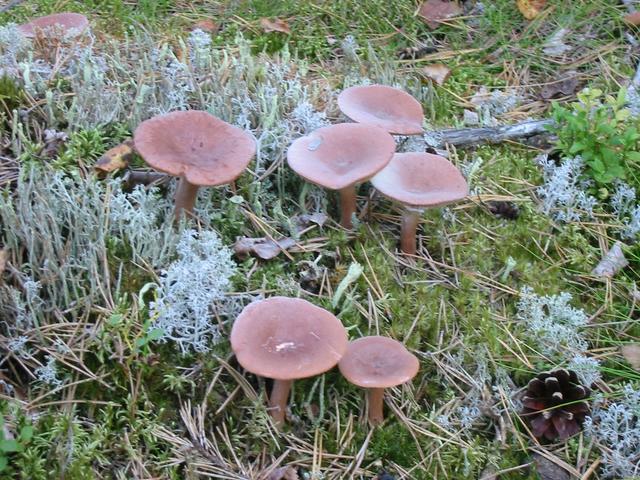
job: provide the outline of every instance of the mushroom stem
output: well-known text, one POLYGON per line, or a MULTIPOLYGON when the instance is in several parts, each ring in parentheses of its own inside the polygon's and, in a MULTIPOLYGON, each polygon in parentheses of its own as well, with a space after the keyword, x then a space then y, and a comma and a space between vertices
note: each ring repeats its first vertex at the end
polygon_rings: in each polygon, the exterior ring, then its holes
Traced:
POLYGON ((406 208, 403 213, 401 233, 401 251, 407 254, 415 255, 417 250, 416 240, 417 232, 417 228, 420 221, 422 210, 406 208))
POLYGON ((285 413, 289 395, 293 381, 291 380, 274 380, 272 389, 269 401, 270 413, 275 423, 279 426, 283 424, 285 419, 285 413))
POLYGON ((339 190, 340 198, 341 219, 340 223, 344 228, 349 229, 353 228, 352 220, 352 216, 356 211, 356 192, 355 185, 352 185, 339 190))
POLYGON ((184 176, 180 178, 175 195, 175 219, 177 223, 180 219, 183 211, 188 215, 191 215, 196 201, 199 186, 188 182, 184 176))
POLYGON ((374 426, 380 425, 384 419, 383 411, 384 395, 384 388, 369 388, 368 391, 368 414, 369 422, 374 426))

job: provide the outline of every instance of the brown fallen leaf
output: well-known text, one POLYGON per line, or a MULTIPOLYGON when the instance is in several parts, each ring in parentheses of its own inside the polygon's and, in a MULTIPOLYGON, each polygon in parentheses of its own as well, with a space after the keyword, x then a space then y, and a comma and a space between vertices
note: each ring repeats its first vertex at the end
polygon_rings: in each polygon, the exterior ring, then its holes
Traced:
POLYGON ((283 251, 292 247, 297 243, 291 238, 285 238, 275 241, 265 237, 259 238, 238 237, 234 245, 234 252, 241 257, 253 254, 264 260, 269 260, 274 258, 283 251))
POLYGON ((279 32, 287 34, 291 33, 290 27, 287 21, 283 20, 279 18, 274 18, 273 20, 266 18, 260 18, 260 24, 263 29, 266 33, 273 32, 279 32))
POLYGON ((419 8, 418 14, 425 22, 430 29, 436 29, 442 22, 459 15, 462 13, 462 8, 455 1, 433 0, 426 0, 419 8))
POLYGON ((635 11, 624 16, 623 18, 624 22, 630 25, 636 26, 640 26, 640 11, 635 11))
POLYGON ((192 25, 192 30, 200 29, 201 30, 209 33, 214 32, 218 30, 218 25, 210 19, 203 19, 196 22, 192 25))
POLYGON ((443 85, 450 75, 451 71, 446 65, 439 63, 428 65, 422 68, 421 73, 427 78, 434 81, 439 85, 443 85))
POLYGON ((565 74, 562 79, 555 80, 546 85, 540 90, 540 98, 547 100, 562 96, 572 95, 577 90, 579 83, 577 72, 571 71, 565 74))
POLYGON ((328 219, 328 217, 325 213, 319 212, 311 214, 303 214, 292 217, 292 222, 296 229, 297 233, 301 232, 307 228, 312 224, 318 225, 320 228, 324 225, 328 219))
POLYGON ((546 5, 546 0, 516 0, 517 7, 524 17, 528 20, 532 20, 536 18, 542 11, 546 5))
POLYGON ((635 370, 640 371, 640 344, 628 344, 621 347, 621 353, 625 359, 635 370))
POLYGON ((267 480, 299 480, 299 476, 294 468, 290 466, 280 467, 270 474, 267 480))
POLYGON ((111 172, 120 169, 126 168, 134 152, 133 147, 133 141, 130 139, 119 145, 110 149, 98 159, 94 167, 94 168, 103 172, 111 172))

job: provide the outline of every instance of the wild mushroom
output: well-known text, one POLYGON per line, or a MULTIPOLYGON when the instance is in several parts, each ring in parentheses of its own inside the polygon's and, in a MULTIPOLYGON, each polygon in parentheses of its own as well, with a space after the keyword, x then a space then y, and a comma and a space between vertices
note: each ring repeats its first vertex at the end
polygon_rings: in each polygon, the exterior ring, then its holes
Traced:
POLYGON ((343 123, 320 128, 310 134, 295 140, 288 149, 287 160, 290 167, 299 175, 309 181, 323 187, 334 190, 338 190, 340 195, 341 223, 344 228, 352 228, 352 216, 356 210, 356 185, 370 178, 387 165, 395 150, 394 138, 381 128, 371 125, 351 123, 343 123))
POLYGON ((175 216, 178 221, 183 210, 188 214, 192 214, 199 186, 216 186, 230 183, 242 174, 255 154, 256 148, 254 140, 250 134, 213 116, 205 111, 178 111, 157 116, 143 122, 136 129, 134 135, 135 150, 141 155, 148 164, 157 170, 180 177, 175 196, 175 216))
POLYGON ((399 153, 394 155, 390 163, 371 180, 372 185, 380 192, 387 197, 405 205, 403 216, 401 234, 401 249, 405 254, 416 254, 416 232, 421 215, 426 207, 433 207, 440 206, 463 199, 468 195, 468 186, 465 179, 457 168, 453 164, 443 157, 427 153, 399 153))
POLYGON ((384 129, 389 133, 403 135, 417 135, 423 132, 423 121, 424 113, 421 105, 414 97, 402 90, 384 85, 368 85, 366 86, 357 86, 346 89, 338 96, 338 106, 345 115, 355 122, 375 125, 384 129))
POLYGON ((384 389, 400 385, 410 381, 417 373, 419 369, 418 359, 406 349, 402 343, 387 337, 377 336, 361 337, 349 343, 347 351, 338 364, 342 374, 350 383, 367 389, 368 399, 368 420, 373 425, 379 425, 384 420, 383 409, 384 389))
POLYGON ((287 401, 293 381, 321 374, 335 366, 345 353, 347 346, 347 333, 339 319, 329 312, 302 299, 282 297, 273 297, 252 303, 245 307, 234 323, 230 337, 231 345, 239 363, 247 370, 257 375, 274 380, 269 402, 271 416, 278 426, 284 422, 287 401))
POLYGON ((41 17, 34 19, 29 22, 18 27, 19 31, 26 37, 33 38, 37 36, 42 32, 46 33, 49 30, 59 31, 65 35, 76 36, 84 31, 88 28, 89 24, 87 17, 81 14, 69 12, 64 12, 41 17))

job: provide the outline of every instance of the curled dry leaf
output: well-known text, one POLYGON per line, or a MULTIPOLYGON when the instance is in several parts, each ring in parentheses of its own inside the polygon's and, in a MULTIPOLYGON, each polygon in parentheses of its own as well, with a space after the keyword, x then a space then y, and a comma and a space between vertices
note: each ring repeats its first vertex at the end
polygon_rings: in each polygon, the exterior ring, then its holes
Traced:
POLYGON ((450 75, 451 71, 446 65, 439 63, 428 65, 422 68, 421 73, 427 78, 434 81, 439 85, 443 85, 450 75))
POLYGON ((553 81, 543 87, 540 92, 541 98, 547 100, 561 96, 565 96, 572 95, 577 90, 579 83, 577 72, 573 71, 569 71, 561 78, 553 81))
POLYGON ((618 241, 612 247, 604 256, 598 264, 592 271, 591 274, 599 277, 611 278, 618 272, 629 264, 622 250, 622 242, 618 241))
POLYGON ((298 233, 306 229, 312 224, 319 225, 317 226, 321 227, 327 222, 328 217, 325 213, 319 212, 311 214, 303 214, 293 217, 293 222, 295 226, 298 233))
POLYGON ((640 344, 628 344, 621 347, 621 352, 626 361, 632 366, 635 370, 640 371, 640 344))
POLYGON ((285 238, 275 241, 265 237, 257 238, 239 237, 234 245, 234 252, 241 257, 253 254, 264 260, 269 260, 274 258, 284 250, 286 250, 292 247, 296 244, 295 240, 289 238, 285 238))
POLYGON ((290 27, 287 21, 277 18, 272 20, 267 18, 260 18, 260 24, 263 29, 265 33, 274 32, 279 32, 287 34, 291 33, 290 27))
POLYGON ((294 468, 290 466, 282 467, 277 469, 269 475, 268 480, 299 480, 299 476, 294 468))
POLYGON ((516 0, 517 7, 524 17, 528 20, 532 20, 536 18, 542 11, 546 5, 546 0, 516 0))
POLYGON ((561 57, 573 48, 571 46, 566 44, 564 40, 567 35, 570 34, 570 30, 567 28, 561 28, 555 32, 552 36, 547 39, 543 46, 543 52, 547 55, 554 57, 561 57))
POLYGON ((214 32, 218 30, 218 25, 210 19, 203 19, 196 22, 192 25, 192 30, 198 29, 209 33, 214 32))
POLYGON ((430 29, 436 29, 442 22, 459 15, 462 13, 462 9, 455 1, 433 0, 428 0, 419 7, 418 14, 424 21, 430 29))
POLYGON ((98 159, 94 167, 94 168, 103 172, 112 172, 116 170, 126 168, 134 152, 133 147, 133 140, 127 140, 125 142, 110 149, 98 159))

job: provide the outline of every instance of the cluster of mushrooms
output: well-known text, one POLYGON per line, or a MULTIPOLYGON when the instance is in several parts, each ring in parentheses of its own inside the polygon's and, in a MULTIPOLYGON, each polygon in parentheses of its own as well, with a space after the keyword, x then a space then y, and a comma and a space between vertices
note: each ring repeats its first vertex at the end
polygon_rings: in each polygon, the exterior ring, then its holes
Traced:
MULTIPOLYGON (((401 233, 401 251, 412 255, 416 254, 416 231, 424 208, 440 206, 463 199, 468 195, 467 183, 457 168, 444 157, 423 152, 395 153, 396 144, 392 135, 423 135, 423 112, 421 103, 402 90, 382 85, 349 87, 338 96, 338 105, 342 112, 356 123, 341 123, 321 128, 293 142, 287 152, 288 165, 300 176, 310 182, 325 188, 338 191, 340 196, 340 224, 350 230, 356 210, 356 186, 368 180, 383 195, 404 206, 401 233)), ((175 215, 178 220, 183 213, 192 214, 199 187, 229 184, 242 174, 255 154, 255 141, 250 134, 203 111, 190 110, 173 112, 155 117, 141 123, 134 133, 134 149, 155 169, 180 178, 175 198, 175 215)), ((65 12, 38 18, 18 27, 26 37, 57 35, 77 36, 89 28, 88 18, 80 14, 65 12)))
POLYGON ((406 383, 417 374, 419 367, 418 359, 405 348, 403 344, 390 338, 378 336, 363 337, 348 343, 347 332, 338 318, 328 311, 300 298, 272 297, 249 304, 235 320, 230 337, 232 348, 239 363, 247 370, 262 377, 273 379, 273 385, 269 400, 269 412, 277 426, 284 422, 287 402, 293 381, 321 374, 331 369, 337 364, 342 375, 352 384, 368 389, 368 419, 373 426, 383 422, 383 401, 384 389, 406 383))
MULTIPOLYGON (((467 183, 456 167, 443 157, 422 152, 395 153, 396 143, 392 135, 422 135, 423 113, 420 103, 404 91, 386 86, 372 85, 349 88, 341 93, 337 101, 343 113, 357 123, 343 123, 324 127, 294 141, 288 149, 287 158, 289 166, 306 180, 328 189, 340 191, 341 226, 350 229, 356 209, 356 186, 368 180, 384 195, 405 206, 402 227, 401 249, 406 253, 416 254, 416 229, 424 207, 443 205, 464 198, 468 190, 467 183)), ((273 388, 269 399, 270 413, 278 426, 284 422, 287 401, 293 380, 319 375, 338 365, 343 376, 352 383, 368 390, 368 419, 375 426, 383 421, 383 389, 406 383, 418 373, 419 361, 401 343, 389 338, 377 336, 365 337, 349 342, 344 326, 333 314, 302 299, 279 297, 272 297, 248 305, 235 321, 231 334, 231 345, 239 363, 248 371, 273 380, 273 388)), ((257 151, 253 135, 204 111, 188 110, 159 115, 141 123, 134 132, 133 149, 154 169, 178 177, 179 181, 175 195, 175 218, 192 215, 199 187, 231 184, 245 171, 257 151)), ((40 18, 20 27, 23 34, 33 37, 51 31, 62 33, 80 32, 88 27, 87 18, 77 14, 63 13, 40 18)))
MULTIPOLYGON (((342 123, 324 127, 294 141, 287 151, 287 163, 301 177, 319 186, 340 192, 341 226, 351 230, 356 209, 356 186, 369 180, 378 192, 404 206, 401 236, 401 251, 416 254, 416 230, 424 208, 444 205, 466 198, 469 187, 458 169, 444 157, 423 152, 395 153, 396 143, 392 135, 423 135, 423 111, 420 103, 404 91, 379 84, 347 88, 337 97, 340 110, 355 123, 342 123)), ((344 378, 368 391, 368 419, 373 426, 383 422, 383 390, 409 382, 419 371, 419 361, 399 342, 382 336, 368 336, 349 342, 344 326, 333 314, 300 298, 271 297, 248 305, 235 320, 230 337, 231 345, 239 363, 248 371, 274 381, 269 400, 269 410, 277 426, 284 423, 287 402, 293 381, 322 374, 337 365, 344 378)), ((252 135, 203 111, 190 110, 167 113, 142 122, 134 132, 133 147, 152 168, 179 178, 175 199, 175 218, 192 215, 199 187, 230 184, 245 171, 255 154, 256 145, 252 135)), ((529 420, 534 436, 550 439, 566 439, 578 431, 588 411, 589 388, 579 385, 576 373, 561 369, 540 374, 530 382, 523 400, 523 415, 529 420)), ((17 28, 27 38, 74 38, 88 30, 89 22, 85 16, 75 13, 60 13, 35 19, 17 28)))
MULTIPOLYGON (((422 108, 414 98, 402 90, 382 85, 351 87, 341 93, 338 99, 339 106, 345 114, 360 123, 342 123, 320 128, 294 141, 287 150, 288 165, 303 178, 317 185, 340 192, 341 226, 350 229, 356 209, 356 186, 368 179, 383 195, 404 205, 401 235, 401 250, 408 254, 416 254, 416 230, 423 210, 427 207, 440 206, 465 198, 468 193, 468 186, 460 171, 444 157, 423 152, 395 153, 396 143, 391 134, 422 134, 422 108)), ((255 153, 255 142, 250 134, 205 112, 192 110, 167 113, 142 122, 134 133, 134 149, 155 169, 179 177, 179 184, 175 199, 176 220, 184 213, 192 214, 199 186, 226 185, 234 181, 248 166, 255 153)))

